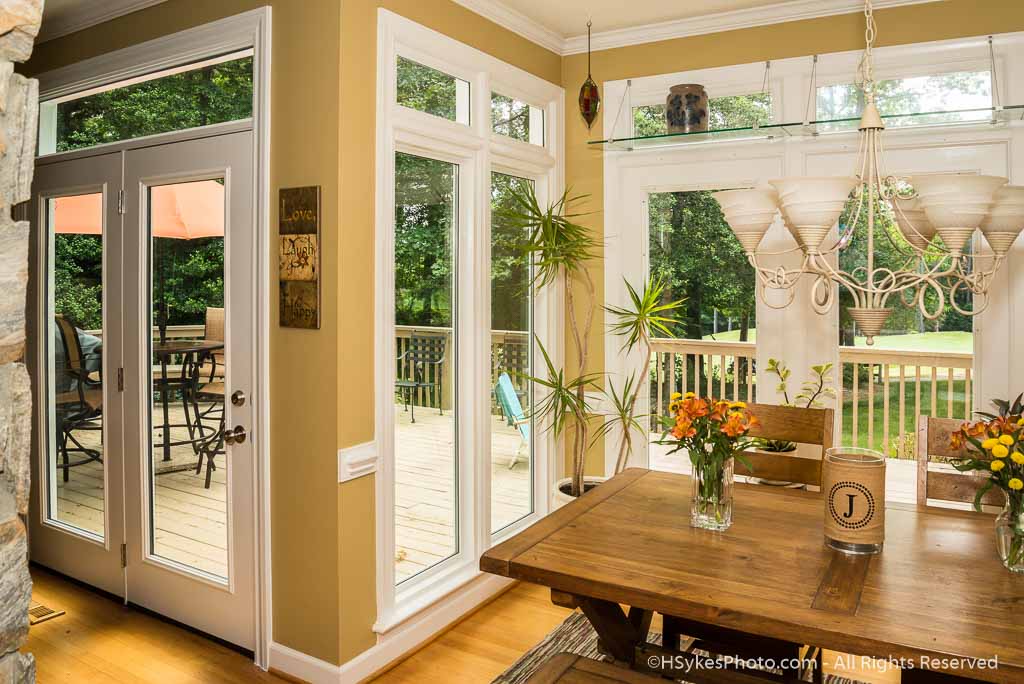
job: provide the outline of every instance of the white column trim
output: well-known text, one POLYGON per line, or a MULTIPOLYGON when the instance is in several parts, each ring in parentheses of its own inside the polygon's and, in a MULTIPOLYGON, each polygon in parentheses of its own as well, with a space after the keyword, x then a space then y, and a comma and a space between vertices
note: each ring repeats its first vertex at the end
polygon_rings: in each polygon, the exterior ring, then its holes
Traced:
POLYGON ((348 447, 338 449, 338 482, 343 483, 376 472, 378 465, 378 448, 375 440, 348 447))

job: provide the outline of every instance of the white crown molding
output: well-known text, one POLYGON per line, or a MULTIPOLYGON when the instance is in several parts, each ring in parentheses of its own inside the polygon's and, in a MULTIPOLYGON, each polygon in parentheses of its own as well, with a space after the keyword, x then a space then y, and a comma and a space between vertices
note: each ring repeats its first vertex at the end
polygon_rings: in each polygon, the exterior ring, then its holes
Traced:
MULTIPOLYGON (((729 11, 685 19, 675 20, 622 29, 593 33, 591 46, 594 51, 611 49, 652 42, 822 17, 859 12, 863 11, 863 0, 794 0, 756 8, 729 11)), ((585 34, 568 38, 563 41, 562 55, 585 53, 587 49, 587 40, 585 34)), ((873 4, 875 9, 934 2, 938 0, 875 0, 873 4)))
MULTIPOLYGON (((592 37, 592 50, 598 51, 652 42, 806 19, 859 12, 863 10, 863 0, 792 0, 762 7, 730 11, 615 30, 595 32, 592 37)), ((505 28, 543 47, 563 56, 587 52, 587 40, 585 35, 565 38, 526 15, 509 7, 501 0, 454 0, 459 4, 505 28)), ((932 2, 939 0, 874 0, 875 9, 932 2)))
POLYGON ((36 43, 41 43, 61 37, 142 9, 159 4, 166 0, 105 0, 101 2, 93 0, 82 2, 73 9, 56 18, 44 18, 36 43))
POLYGON ((458 4, 511 31, 542 47, 560 55, 564 54, 565 40, 561 34, 548 28, 531 18, 509 7, 499 0, 453 0, 458 4))
POLYGON ((338 481, 341 483, 367 475, 376 471, 378 462, 378 449, 375 441, 371 441, 338 450, 338 481))

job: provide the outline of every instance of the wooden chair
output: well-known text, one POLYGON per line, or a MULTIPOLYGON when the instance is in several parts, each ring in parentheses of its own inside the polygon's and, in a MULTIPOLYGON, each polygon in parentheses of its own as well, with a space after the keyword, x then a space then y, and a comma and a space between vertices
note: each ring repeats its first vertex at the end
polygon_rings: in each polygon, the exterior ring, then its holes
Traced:
MULTIPOLYGON (((206 310, 204 330, 204 339, 221 342, 225 340, 225 308, 208 307, 206 310)), ((225 350, 218 350, 211 353, 204 361, 200 369, 200 375, 201 381, 212 383, 223 379, 225 375, 225 350)))
MULTIPOLYGON (((966 454, 966 449, 953 449, 950 445, 950 436, 961 427, 963 421, 947 418, 938 418, 920 415, 918 419, 917 446, 917 504, 928 505, 928 500, 973 504, 977 490, 986 478, 972 473, 962 473, 949 468, 944 469, 932 467, 939 461, 961 458, 966 454)), ((1003 497, 999 490, 991 489, 982 499, 983 504, 999 507, 1003 505, 1003 497)))
POLYGON ((443 381, 442 376, 446 355, 446 337, 439 335, 414 334, 410 336, 409 347, 396 359, 399 363, 399 376, 395 383, 396 388, 404 393, 406 411, 411 409, 411 422, 415 424, 416 393, 421 389, 433 392, 438 404, 439 412, 443 416, 443 381))
POLYGON ((833 446, 834 414, 833 409, 800 408, 751 403, 748 407, 761 423, 748 434, 758 438, 821 446, 821 451, 817 458, 809 458, 797 455, 793 452, 779 452, 752 451, 745 454, 753 467, 752 471, 738 462, 734 465, 736 474, 771 480, 797 483, 817 487, 821 487, 822 475, 822 461, 825 451, 833 446))
POLYGON ((57 314, 55 321, 58 330, 64 356, 63 363, 56 370, 58 391, 55 396, 55 409, 58 437, 56 446, 61 462, 55 466, 62 471, 63 482, 68 482, 70 468, 93 462, 102 463, 102 454, 99 449, 87 447, 81 443, 75 435, 76 431, 102 431, 103 391, 101 381, 93 378, 94 372, 90 370, 87 356, 83 352, 77 330, 67 318, 57 314), (70 454, 81 454, 84 458, 72 462, 70 454))

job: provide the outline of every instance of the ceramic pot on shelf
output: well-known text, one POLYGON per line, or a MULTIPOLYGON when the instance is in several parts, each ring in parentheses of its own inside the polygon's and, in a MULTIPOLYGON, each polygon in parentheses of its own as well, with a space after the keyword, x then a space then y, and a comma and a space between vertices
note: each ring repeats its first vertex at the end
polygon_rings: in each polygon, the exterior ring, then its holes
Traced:
POLYGON ((683 133, 704 132, 708 130, 709 116, 708 96, 703 86, 698 84, 679 84, 671 87, 666 100, 666 117, 667 129, 669 133, 683 133))

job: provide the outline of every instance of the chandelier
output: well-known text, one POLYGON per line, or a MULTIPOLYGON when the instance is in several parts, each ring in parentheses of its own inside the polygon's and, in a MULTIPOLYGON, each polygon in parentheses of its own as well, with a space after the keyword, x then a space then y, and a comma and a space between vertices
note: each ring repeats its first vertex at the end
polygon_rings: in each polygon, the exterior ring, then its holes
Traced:
POLYGON ((770 180, 767 186, 713 193, 756 274, 762 301, 773 308, 784 308, 794 301, 797 283, 805 276, 812 279, 811 300, 814 310, 821 315, 831 311, 840 285, 849 293, 853 303, 847 310, 871 346, 893 310, 891 303, 918 308, 925 319, 936 320, 949 305, 965 317, 983 312, 992 280, 1024 225, 1024 186, 1010 186, 1006 177, 949 173, 914 175, 904 179, 884 173, 882 135, 885 127, 877 107, 872 52, 876 31, 871 0, 865 1, 866 47, 860 64, 858 84, 865 98, 859 129, 859 152, 854 175, 847 177, 793 177, 770 180), (767 252, 758 247, 779 214, 798 246, 788 250, 767 252), (866 263, 848 271, 840 269, 838 256, 859 233, 866 245, 866 263), (763 259, 792 253, 803 255, 799 268, 764 266, 763 259), (880 265, 875 242, 888 240, 902 265, 880 265), (970 245, 977 229, 984 237, 992 254, 973 254, 970 245), (768 300, 766 289, 785 292, 783 304, 768 300))

